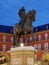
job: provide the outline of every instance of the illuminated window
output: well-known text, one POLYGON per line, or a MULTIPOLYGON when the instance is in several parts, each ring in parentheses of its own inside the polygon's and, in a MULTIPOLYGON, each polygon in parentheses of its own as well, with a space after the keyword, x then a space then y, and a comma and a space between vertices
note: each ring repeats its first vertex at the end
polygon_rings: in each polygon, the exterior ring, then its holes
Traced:
POLYGON ((48 33, 45 33, 45 40, 49 39, 48 38, 48 33))
POLYGON ((44 43, 44 50, 48 50, 48 43, 44 43))
POLYGON ((2 51, 5 52, 6 50, 6 45, 2 45, 2 51))
POLYGON ((6 42, 6 36, 3 36, 2 38, 3 42, 6 42))
POLYGON ((34 48, 37 49, 37 44, 36 45, 35 43, 34 48))
POLYGON ((13 37, 11 37, 11 43, 13 43, 13 37))
POLYGON ((41 44, 38 44, 38 50, 41 50, 41 44))
POLYGON ((32 37, 30 37, 30 41, 32 41, 32 37))
POLYGON ((41 35, 38 35, 38 39, 40 42, 41 38, 41 35))

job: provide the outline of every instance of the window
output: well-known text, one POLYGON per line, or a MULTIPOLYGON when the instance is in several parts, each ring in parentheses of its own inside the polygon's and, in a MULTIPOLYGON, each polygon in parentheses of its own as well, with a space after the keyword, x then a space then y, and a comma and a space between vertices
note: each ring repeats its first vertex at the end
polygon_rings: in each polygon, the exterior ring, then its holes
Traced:
POLYGON ((35 54, 34 57, 35 61, 37 61, 37 54, 35 54))
POLYGON ((34 48, 37 49, 37 45, 38 44, 34 45, 34 48))
POLYGON ((38 28, 36 28, 36 33, 38 30, 38 28))
POLYGON ((15 30, 13 31, 14 33, 15 35, 15 30))
POLYGON ((23 38, 20 38, 20 43, 24 42, 23 41, 23 38))
POLYGON ((11 43, 13 43, 13 37, 11 37, 11 43))
POLYGON ((28 38, 26 38, 25 43, 29 42, 28 41, 28 38))
POLYGON ((41 50, 41 44, 38 44, 38 50, 41 50))
POLYGON ((2 51, 5 52, 6 50, 6 45, 2 45, 2 51))
POLYGON ((11 28, 10 32, 12 33, 13 31, 11 28))
POLYGON ((11 45, 11 48, 13 48, 13 45, 11 45))
POLYGON ((38 39, 40 42, 41 38, 41 35, 38 35, 38 39))
POLYGON ((35 35, 34 37, 34 41, 37 41, 37 39, 35 35))
POLYGON ((32 37, 30 37, 30 41, 32 41, 32 37))
POLYGON ((48 38, 48 33, 45 33, 45 40, 49 39, 48 38))
POLYGON ((3 38, 3 42, 6 42, 6 36, 3 36, 2 40, 3 38))
POLYGON ((45 43, 44 46, 44 50, 48 50, 48 43, 45 43))
POLYGON ((48 29, 48 25, 47 24, 46 29, 48 29))

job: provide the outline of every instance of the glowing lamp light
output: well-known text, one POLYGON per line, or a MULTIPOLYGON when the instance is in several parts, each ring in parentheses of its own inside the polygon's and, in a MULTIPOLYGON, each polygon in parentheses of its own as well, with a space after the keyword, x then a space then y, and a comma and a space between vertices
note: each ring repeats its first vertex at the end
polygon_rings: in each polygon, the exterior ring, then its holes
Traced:
POLYGON ((24 45, 24 43, 21 43, 20 46, 23 47, 24 45))

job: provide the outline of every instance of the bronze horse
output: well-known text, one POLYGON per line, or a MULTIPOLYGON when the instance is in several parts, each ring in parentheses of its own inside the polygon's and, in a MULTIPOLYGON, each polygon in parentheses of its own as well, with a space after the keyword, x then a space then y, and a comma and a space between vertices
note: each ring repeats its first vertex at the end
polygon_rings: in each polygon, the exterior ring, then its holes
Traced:
POLYGON ((19 11, 18 13, 20 17, 20 19, 19 23, 14 25, 13 30, 14 28, 14 32, 15 40, 17 36, 19 39, 21 35, 31 33, 33 32, 33 29, 32 22, 36 21, 35 20, 36 11, 34 10, 32 10, 27 13, 25 12, 25 8, 23 6, 19 11))

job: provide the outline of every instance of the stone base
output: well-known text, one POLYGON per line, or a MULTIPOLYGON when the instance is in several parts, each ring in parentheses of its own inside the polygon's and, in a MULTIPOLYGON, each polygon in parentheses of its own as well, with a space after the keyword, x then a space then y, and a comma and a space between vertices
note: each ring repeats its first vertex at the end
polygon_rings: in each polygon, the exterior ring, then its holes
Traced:
POLYGON ((34 65, 34 52, 30 50, 24 50, 26 51, 23 50, 21 51, 15 51, 11 52, 11 65, 34 65))

